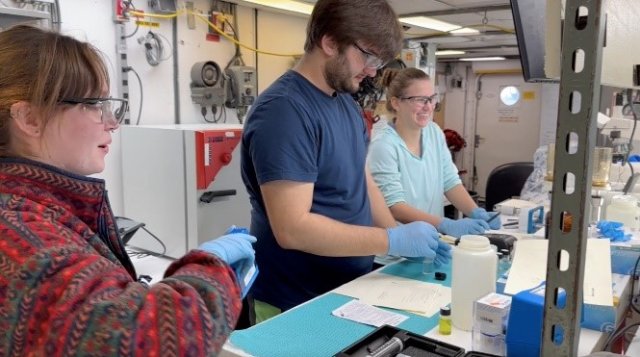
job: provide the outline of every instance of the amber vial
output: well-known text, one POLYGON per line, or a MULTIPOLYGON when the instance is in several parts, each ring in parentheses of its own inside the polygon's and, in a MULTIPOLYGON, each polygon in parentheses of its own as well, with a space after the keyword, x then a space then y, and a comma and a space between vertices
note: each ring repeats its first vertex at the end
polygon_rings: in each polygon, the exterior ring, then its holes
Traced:
POLYGON ((451 318, 450 313, 451 315, 451 311, 449 307, 442 307, 440 310, 439 329, 439 333, 442 335, 450 335, 451 333, 452 325, 451 318))

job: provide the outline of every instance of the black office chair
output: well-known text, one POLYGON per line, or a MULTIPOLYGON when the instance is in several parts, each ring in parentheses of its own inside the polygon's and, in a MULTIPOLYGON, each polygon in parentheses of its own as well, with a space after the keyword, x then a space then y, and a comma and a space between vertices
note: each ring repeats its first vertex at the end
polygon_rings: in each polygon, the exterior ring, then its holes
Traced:
POLYGON ((489 175, 486 186, 485 201, 485 207, 488 211, 493 210, 494 205, 514 196, 519 196, 524 184, 534 168, 533 162, 513 162, 501 165, 493 169, 489 175))

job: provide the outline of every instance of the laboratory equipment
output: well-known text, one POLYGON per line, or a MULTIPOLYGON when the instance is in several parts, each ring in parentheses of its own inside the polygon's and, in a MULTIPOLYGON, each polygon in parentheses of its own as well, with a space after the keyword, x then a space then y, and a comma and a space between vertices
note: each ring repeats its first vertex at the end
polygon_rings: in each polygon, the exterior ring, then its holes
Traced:
POLYGON ((431 274, 434 270, 434 264, 435 258, 431 258, 425 257, 423 263, 423 274, 431 274))
POLYGON ((547 145, 547 152, 546 169, 545 180, 549 181, 553 181, 554 164, 555 152, 555 143, 551 143, 547 145))
POLYGON ((536 204, 532 202, 524 200, 516 199, 508 199, 494 205, 494 210, 504 215, 509 216, 518 216, 523 208, 524 209, 536 206, 536 204))
POLYGON ((256 71, 254 67, 244 66, 232 66, 224 70, 229 79, 229 83, 227 87, 227 100, 225 104, 227 107, 232 108, 247 107, 253 104, 256 98, 257 92, 256 75, 256 71))
POLYGON ((441 335, 450 335, 451 333, 452 324, 451 319, 451 312, 450 308, 445 306, 440 309, 439 329, 438 330, 441 335))
POLYGON ((590 219, 589 223, 594 223, 600 221, 602 216, 602 209, 603 203, 604 201, 602 196, 595 194, 595 196, 592 192, 590 203, 590 219))
POLYGON ((434 275, 434 279, 438 281, 445 281, 447 276, 445 272, 441 272, 437 271, 434 275))
POLYGON ((172 14, 176 13, 176 1, 174 0, 148 0, 148 4, 154 12, 164 14, 172 14))
MULTIPOLYGON (((508 319, 508 326, 506 334, 507 356, 530 357, 539 357, 541 348, 543 321, 543 314, 545 294, 545 286, 544 283, 532 289, 522 291, 513 296, 508 319)), ((558 306, 564 307, 566 302, 566 296, 563 290, 558 291, 558 298, 557 302, 558 306)), ((561 329, 554 330, 554 342, 561 344, 563 336, 561 329)))
POLYGON ((462 330, 471 331, 473 322, 473 302, 491 292, 496 292, 497 257, 495 251, 491 248, 489 239, 483 236, 471 235, 466 235, 461 237, 459 244, 453 248, 452 261, 451 305, 453 325, 462 330))
MULTIPOLYGON (((241 138, 242 126, 228 124, 183 124, 156 126, 125 126, 121 127, 124 205, 124 215, 143 222, 166 246, 166 255, 177 258, 204 242, 220 236, 232 225, 246 227, 250 225, 250 202, 240 175, 240 154, 238 144, 241 138)), ((158 252, 158 243, 140 232, 128 242, 132 246, 158 252)))
POLYGON ((544 206, 536 206, 532 207, 524 208, 520 210, 518 222, 519 224, 519 231, 523 233, 531 234, 535 232, 544 226, 544 206))
POLYGON ((191 80, 190 88, 192 101, 202 107, 213 106, 218 106, 224 104, 226 97, 224 85, 224 77, 218 64, 212 61, 195 62, 191 68, 190 74, 191 80))
POLYGON ((506 351, 505 340, 506 326, 512 299, 510 296, 495 293, 491 293, 475 301, 474 307, 474 316, 472 336, 472 348, 475 350, 500 356, 504 356, 506 351))
POLYGON ((595 147, 593 153, 593 164, 592 181, 592 185, 595 186, 602 187, 607 185, 609 181, 609 177, 610 169, 612 161, 612 148, 608 147, 595 147))
POLYGON ((373 357, 389 357, 394 356, 399 353, 403 350, 404 346, 403 342, 399 338, 394 336, 382 345, 371 352, 368 356, 373 357))
POLYGON ((612 163, 624 163, 626 158, 629 153, 629 139, 621 137, 621 132, 618 130, 612 130, 610 134, 610 138, 612 139, 612 163))
POLYGON ((637 198, 630 195, 617 195, 612 198, 612 202, 608 205, 606 213, 606 219, 610 221, 622 222, 624 226, 632 231, 636 231, 640 230, 640 203, 637 198))
POLYGON ((501 279, 499 278, 504 277, 506 278, 511 267, 511 258, 510 251, 506 249, 503 249, 498 252, 499 259, 498 262, 498 270, 497 279, 501 279))
POLYGON ((459 357, 465 356, 465 352, 463 348, 433 339, 407 331, 403 329, 387 325, 383 325, 350 346, 335 354, 335 357, 370 357, 374 356, 381 357, 404 356, 436 356, 459 357))
POLYGON ((512 235, 500 233, 485 233, 481 235, 486 237, 490 240, 490 244, 496 246, 499 252, 505 251, 510 254, 516 241, 516 237, 512 235))
MULTIPOLYGON (((593 151, 592 160, 593 169, 592 174, 592 186, 599 187, 603 187, 608 186, 612 161, 612 148, 608 147, 595 147, 593 151)), ((553 181, 554 172, 555 144, 548 144, 547 162, 545 180, 549 181, 553 181)))

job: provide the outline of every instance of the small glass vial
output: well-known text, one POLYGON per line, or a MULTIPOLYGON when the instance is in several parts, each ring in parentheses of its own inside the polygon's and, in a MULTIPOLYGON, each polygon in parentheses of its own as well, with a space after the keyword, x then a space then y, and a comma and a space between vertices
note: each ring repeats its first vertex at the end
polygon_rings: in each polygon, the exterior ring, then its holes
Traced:
POLYGON ((451 316, 451 311, 449 307, 442 307, 440 310, 439 329, 439 333, 442 335, 450 335, 451 333, 452 327, 451 316))
POLYGON ((511 260, 509 251, 506 249, 502 249, 498 254, 499 258, 498 263, 498 279, 505 276, 504 275, 510 270, 511 264, 511 260))
POLYGON ((434 263, 435 259, 427 258, 425 256, 423 263, 423 274, 430 274, 434 272, 435 266, 434 268, 434 263))

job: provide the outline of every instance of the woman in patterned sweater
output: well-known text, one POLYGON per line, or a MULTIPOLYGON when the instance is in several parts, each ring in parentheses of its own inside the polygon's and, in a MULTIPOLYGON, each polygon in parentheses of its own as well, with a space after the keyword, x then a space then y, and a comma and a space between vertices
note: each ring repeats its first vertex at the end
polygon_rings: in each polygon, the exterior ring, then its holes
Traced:
POLYGON ((208 356, 217 354, 235 325, 241 307, 240 288, 233 271, 253 263, 252 237, 242 233, 230 234, 204 244, 200 249, 191 251, 168 268, 162 281, 151 286, 138 281, 135 270, 119 238, 103 180, 86 177, 103 170, 112 135, 126 112, 126 101, 108 98, 109 80, 104 62, 94 47, 69 37, 27 26, 17 26, 0 33, 0 319, 4 331, 0 339, 0 356, 208 356))

